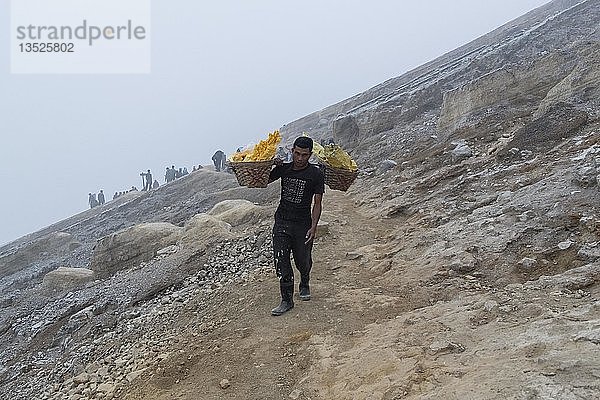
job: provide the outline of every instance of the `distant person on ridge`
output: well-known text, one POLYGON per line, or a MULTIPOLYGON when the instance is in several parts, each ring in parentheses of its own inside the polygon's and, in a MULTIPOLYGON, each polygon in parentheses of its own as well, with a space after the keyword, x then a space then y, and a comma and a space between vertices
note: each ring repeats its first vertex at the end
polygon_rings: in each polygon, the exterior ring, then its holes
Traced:
POLYGON ((153 183, 152 175, 149 169, 148 168, 147 173, 141 173, 140 176, 142 176, 145 183, 144 184, 143 191, 149 191, 152 187, 152 181, 153 183))
POLYGON ((214 164, 215 168, 216 171, 219 172, 224 169, 225 166, 226 156, 223 151, 219 150, 217 150, 212 157, 212 160, 214 164))
POLYGON ((320 169, 308 162, 312 153, 313 145, 312 139, 308 137, 300 137, 295 140, 292 150, 292 163, 285 163, 280 159, 276 159, 276 165, 270 173, 269 183, 281 178, 281 196, 279 205, 275 214, 275 221, 273 229, 273 249, 276 274, 279 279, 281 296, 281 304, 270 312, 275 316, 281 315, 294 307, 293 295, 294 291, 294 272, 291 265, 290 255, 293 255, 295 264, 300 273, 299 298, 305 301, 310 300, 311 296, 309 287, 310 273, 312 266, 312 247, 322 209, 322 199, 324 191, 324 176, 320 169))
POLYGON ((167 183, 171 182, 175 180, 175 168, 173 165, 171 168, 167 167, 166 169, 165 178, 165 182, 167 183))
POLYGON ((91 209, 99 205, 98 201, 96 198, 96 194, 94 193, 89 193, 88 200, 91 209))
POLYGON ((160 185, 158 181, 158 180, 155 179, 152 186, 152 189, 158 189, 160 185))
POLYGON ((99 205, 101 205, 105 204, 105 197, 103 191, 104 190, 100 190, 98 194, 98 201, 99 205))

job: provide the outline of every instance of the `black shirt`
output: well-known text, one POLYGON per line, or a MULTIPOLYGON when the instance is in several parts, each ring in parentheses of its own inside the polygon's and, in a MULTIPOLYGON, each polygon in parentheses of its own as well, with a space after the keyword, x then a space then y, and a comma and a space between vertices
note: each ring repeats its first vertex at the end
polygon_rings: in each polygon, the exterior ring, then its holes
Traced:
POLYGON ((311 221, 311 210, 313 194, 324 194, 324 177, 322 172, 317 166, 310 164, 305 168, 301 170, 296 170, 292 169, 294 163, 285 163, 281 166, 277 166, 270 172, 270 182, 281 178, 281 199, 275 215, 275 220, 302 221, 307 222, 311 221))

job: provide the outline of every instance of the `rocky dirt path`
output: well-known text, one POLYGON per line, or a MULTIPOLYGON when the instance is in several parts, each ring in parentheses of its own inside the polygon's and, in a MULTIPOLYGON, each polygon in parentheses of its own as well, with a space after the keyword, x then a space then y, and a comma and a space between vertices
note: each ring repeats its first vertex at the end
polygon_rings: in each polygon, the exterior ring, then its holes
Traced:
POLYGON ((394 220, 373 217, 365 206, 357 206, 352 196, 330 191, 326 197, 323 220, 329 223, 329 233, 316 240, 312 285, 313 299, 307 303, 296 300, 296 308, 280 317, 272 317, 269 310, 278 303, 278 283, 271 268, 259 270, 247 280, 226 285, 214 291, 209 298, 192 299, 185 312, 173 318, 171 332, 184 332, 174 336, 169 349, 161 348, 163 361, 149 368, 115 397, 128 400, 207 399, 298 399, 375 400, 420 399, 559 399, 597 398, 599 372, 595 355, 600 317, 600 286, 596 285, 598 265, 591 264, 573 272, 520 284, 496 285, 478 271, 468 274, 456 273, 441 259, 434 259, 421 269, 413 262, 424 256, 416 243, 428 229, 417 220, 407 220, 395 227, 394 220))
POLYGON ((306 302, 296 300, 294 309, 281 317, 272 317, 269 310, 278 303, 278 283, 272 271, 258 272, 247 284, 236 284, 216 295, 204 309, 191 312, 174 323, 188 326, 187 335, 172 347, 175 355, 166 359, 153 373, 141 378, 124 398, 131 400, 200 399, 316 399, 328 390, 327 386, 335 383, 335 376, 323 375, 318 387, 308 377, 326 367, 330 359, 327 355, 329 343, 333 341, 339 350, 368 324, 390 315, 391 310, 379 311, 377 304, 380 288, 371 286, 358 248, 368 245, 378 245, 385 233, 384 224, 365 215, 355 205, 351 197, 338 192, 329 192, 326 197, 322 220, 329 222, 329 233, 318 239, 314 253, 315 265, 312 280, 313 300, 306 302))

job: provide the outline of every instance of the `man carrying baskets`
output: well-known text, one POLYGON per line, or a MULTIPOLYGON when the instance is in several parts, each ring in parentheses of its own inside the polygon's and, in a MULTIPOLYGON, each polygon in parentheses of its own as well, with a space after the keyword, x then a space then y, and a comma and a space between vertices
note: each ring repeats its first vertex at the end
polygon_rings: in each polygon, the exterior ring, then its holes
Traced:
POLYGON ((281 296, 281 304, 270 312, 275 316, 281 315, 294 307, 293 295, 294 291, 294 272, 291 265, 290 254, 293 255, 295 264, 300 273, 299 295, 300 299, 305 301, 310 300, 309 276, 312 266, 312 246, 322 209, 322 198, 324 191, 324 175, 318 167, 308 162, 313 150, 313 139, 303 136, 295 140, 292 151, 292 162, 284 163, 277 158, 275 168, 270 172, 269 183, 281 178, 281 199, 275 215, 275 223, 273 229, 273 248, 276 273, 279 279, 281 296))

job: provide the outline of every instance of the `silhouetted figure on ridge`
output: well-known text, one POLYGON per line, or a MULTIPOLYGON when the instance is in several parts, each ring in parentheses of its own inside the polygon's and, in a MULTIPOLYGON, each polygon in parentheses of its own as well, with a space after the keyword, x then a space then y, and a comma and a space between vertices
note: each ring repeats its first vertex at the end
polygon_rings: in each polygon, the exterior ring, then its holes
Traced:
POLYGON ((224 152, 220 150, 217 150, 212 157, 212 160, 214 164, 215 168, 216 171, 219 172, 225 168, 225 166, 226 156, 224 152))
POLYGON ((99 205, 98 201, 96 198, 96 194, 92 193, 89 193, 88 198, 88 202, 90 206, 90 208, 93 208, 99 205))
POLYGON ((143 177, 144 184, 143 191, 148 191, 152 188, 153 178, 152 180, 152 175, 149 169, 148 168, 147 173, 142 173, 139 175, 143 177))

